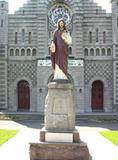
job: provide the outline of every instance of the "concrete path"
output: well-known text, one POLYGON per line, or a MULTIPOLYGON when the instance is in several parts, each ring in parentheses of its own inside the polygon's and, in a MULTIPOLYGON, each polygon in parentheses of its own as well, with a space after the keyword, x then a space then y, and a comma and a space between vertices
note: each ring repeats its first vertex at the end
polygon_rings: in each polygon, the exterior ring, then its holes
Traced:
MULTIPOLYGON (((20 130, 18 134, 13 138, 0 147, 0 160, 29 160, 29 142, 38 142, 39 138, 39 128, 40 130, 43 126, 44 125, 37 121, 20 122, 8 121, 0 121, 0 129, 18 129, 20 130)), ((101 127, 91 127, 90 125, 84 126, 82 121, 82 125, 81 126, 77 126, 77 128, 79 131, 81 140, 87 143, 89 148, 90 153, 92 157, 92 160, 118 160, 118 147, 114 145, 109 141, 103 137, 99 134, 99 131, 104 130, 108 130, 108 124, 101 127)), ((109 125, 109 128, 112 128, 112 123, 110 127, 109 125)))

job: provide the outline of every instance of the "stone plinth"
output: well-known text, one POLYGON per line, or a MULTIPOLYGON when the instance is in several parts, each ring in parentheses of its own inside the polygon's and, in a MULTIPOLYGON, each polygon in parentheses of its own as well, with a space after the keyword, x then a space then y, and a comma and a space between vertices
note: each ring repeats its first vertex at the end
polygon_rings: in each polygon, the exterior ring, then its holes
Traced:
POLYGON ((30 160, 89 160, 90 158, 89 152, 86 144, 82 142, 78 143, 30 143, 30 160))
POLYGON ((73 93, 73 85, 69 83, 62 83, 52 82, 48 84, 48 93, 46 98, 45 107, 45 129, 50 131, 59 132, 57 131, 66 132, 70 132, 74 130, 75 130, 75 109, 73 93))
POLYGON ((80 142, 80 138, 79 133, 76 129, 75 131, 69 133, 63 132, 50 132, 45 130, 45 128, 43 128, 40 132, 40 140, 39 138, 40 142, 55 142, 53 143, 58 142, 64 142, 79 143, 80 142))

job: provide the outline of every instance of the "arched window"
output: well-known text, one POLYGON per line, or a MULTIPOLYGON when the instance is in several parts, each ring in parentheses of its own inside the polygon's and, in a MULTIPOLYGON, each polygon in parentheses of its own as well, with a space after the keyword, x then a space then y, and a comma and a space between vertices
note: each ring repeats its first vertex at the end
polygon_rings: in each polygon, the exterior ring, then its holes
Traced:
POLYGON ((88 56, 88 49, 86 47, 84 51, 85 56, 88 56))
POLYGON ((4 4, 2 2, 1 7, 2 8, 4 8, 4 4))
POLYGON ((96 15, 98 15, 98 11, 100 10, 96 9, 96 15))
POLYGON ((32 56, 36 56, 36 50, 35 47, 32 51, 32 56))
POLYGON ((1 19, 1 27, 3 27, 3 19, 1 19))
POLYGON ((89 43, 92 43, 92 32, 89 32, 89 43))
POLYGON ((103 43, 106 43, 106 32, 103 32, 103 43))
POLYGON ((10 49, 10 56, 14 56, 14 49, 10 49))
POLYGON ((50 47, 48 47, 48 52, 50 56, 51 54, 50 47))
POLYGON ((25 40, 25 31, 26 30, 22 29, 22 41, 24 44, 25 40))
POLYGON ((28 48, 27 51, 27 56, 31 56, 31 49, 28 48))
POLYGON ((17 56, 19 56, 19 49, 16 49, 15 54, 17 56))
POLYGON ((24 9, 22 12, 22 13, 24 17, 25 12, 24 9))
POLYGON ((105 56, 106 53, 105 48, 102 48, 102 56, 105 56))
POLYGON ((19 33, 15 32, 15 44, 19 43, 18 42, 18 34, 19 33))
POLYGON ((29 32, 28 37, 28 43, 31 44, 31 32, 29 32))
POLYGON ((98 47, 96 50, 96 56, 100 56, 100 51, 98 47))
POLYGON ((107 51, 107 56, 111 56, 111 48, 108 48, 107 51))
POLYGON ((68 50, 68 54, 71 55, 72 55, 72 47, 69 47, 68 50))
POLYGON ((21 49, 21 56, 25 56, 25 49, 21 49))
POLYGON ((96 42, 100 41, 99 40, 99 31, 97 27, 96 32, 96 42))
POLYGON ((94 49, 92 47, 90 50, 90 56, 94 56, 94 49))

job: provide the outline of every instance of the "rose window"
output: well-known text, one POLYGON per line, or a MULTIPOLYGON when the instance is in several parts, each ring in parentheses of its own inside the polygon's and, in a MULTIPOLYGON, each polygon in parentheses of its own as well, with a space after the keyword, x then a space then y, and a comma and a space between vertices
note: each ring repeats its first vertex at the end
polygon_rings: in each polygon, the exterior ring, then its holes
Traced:
POLYGON ((63 19, 65 22, 67 26, 71 21, 72 17, 72 14, 71 9, 67 6, 63 4, 57 4, 53 6, 50 10, 48 15, 49 17, 49 23, 54 26, 56 26, 58 21, 58 20, 63 19))

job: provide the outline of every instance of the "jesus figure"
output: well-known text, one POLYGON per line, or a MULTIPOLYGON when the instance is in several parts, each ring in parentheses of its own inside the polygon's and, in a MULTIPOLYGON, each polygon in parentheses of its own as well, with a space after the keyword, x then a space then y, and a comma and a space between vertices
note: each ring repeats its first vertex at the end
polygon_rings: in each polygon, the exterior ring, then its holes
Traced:
POLYGON ((66 28, 66 26, 64 20, 59 20, 57 26, 58 26, 56 31, 54 32, 53 39, 52 41, 54 46, 52 46, 56 48, 55 49, 51 55, 52 66, 54 71, 54 76, 53 80, 63 79, 67 80, 68 79, 67 76, 68 59, 68 48, 71 43, 72 43, 72 39, 69 33, 66 28))

